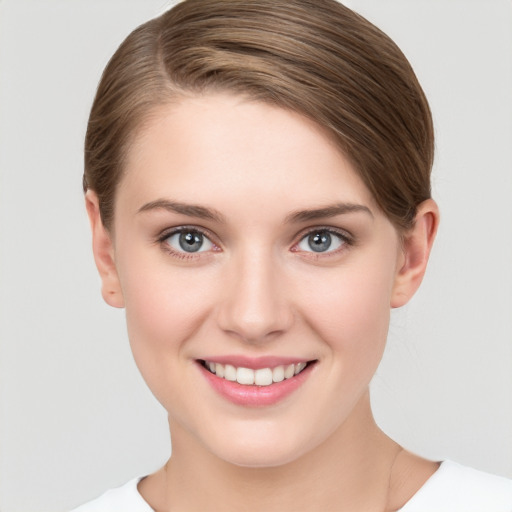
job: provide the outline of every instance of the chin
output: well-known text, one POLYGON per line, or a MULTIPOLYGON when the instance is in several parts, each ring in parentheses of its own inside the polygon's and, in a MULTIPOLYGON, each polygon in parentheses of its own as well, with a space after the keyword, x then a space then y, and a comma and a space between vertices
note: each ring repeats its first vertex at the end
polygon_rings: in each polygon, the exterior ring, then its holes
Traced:
POLYGON ((307 441, 298 439, 296 436, 290 436, 289 431, 287 436, 279 435, 271 435, 267 436, 257 435, 251 435, 246 437, 225 435, 221 442, 209 447, 211 452, 216 456, 228 463, 239 467, 250 468, 269 468, 283 466, 293 462, 303 456, 305 453, 314 448, 310 437, 307 441), (236 438, 236 442, 232 441, 236 438))

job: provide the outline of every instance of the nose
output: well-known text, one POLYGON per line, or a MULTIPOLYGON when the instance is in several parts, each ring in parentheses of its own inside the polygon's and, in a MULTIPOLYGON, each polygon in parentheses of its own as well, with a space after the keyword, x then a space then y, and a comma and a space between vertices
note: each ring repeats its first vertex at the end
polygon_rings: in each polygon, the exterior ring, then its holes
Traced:
POLYGON ((263 254, 252 254, 245 257, 241 256, 234 259, 228 271, 222 293, 223 298, 218 311, 218 323, 220 328, 226 332, 236 336, 246 342, 256 343, 270 340, 287 331, 293 322, 293 312, 291 304, 287 296, 285 281, 283 274, 270 256, 263 254))

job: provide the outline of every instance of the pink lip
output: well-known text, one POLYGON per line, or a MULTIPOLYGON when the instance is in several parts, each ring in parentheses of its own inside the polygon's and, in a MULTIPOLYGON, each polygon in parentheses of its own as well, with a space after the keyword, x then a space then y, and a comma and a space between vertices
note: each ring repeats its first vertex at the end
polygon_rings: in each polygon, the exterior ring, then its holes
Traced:
MULTIPOLYGON (((276 404, 284 399, 300 387, 309 377, 315 364, 310 364, 301 372, 296 376, 268 386, 244 385, 218 377, 206 369, 202 364, 198 362, 198 366, 201 372, 213 389, 224 398, 237 405, 251 407, 259 407, 270 406, 276 404)), ((276 365, 259 366, 261 367, 276 366, 280 363, 276 365)), ((227 361, 224 357, 221 361, 227 361)), ((236 366, 244 366, 242 365, 233 365, 236 366)))

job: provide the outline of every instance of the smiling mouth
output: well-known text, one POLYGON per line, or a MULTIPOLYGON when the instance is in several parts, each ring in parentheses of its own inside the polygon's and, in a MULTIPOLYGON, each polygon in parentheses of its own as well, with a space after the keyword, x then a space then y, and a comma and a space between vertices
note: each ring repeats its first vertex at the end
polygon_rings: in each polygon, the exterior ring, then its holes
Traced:
POLYGON ((238 367, 228 364, 224 364, 201 360, 200 363, 211 373, 225 380, 235 382, 242 385, 253 386, 267 386, 290 379, 299 374, 307 367, 316 361, 309 361, 286 365, 280 365, 273 367, 261 368, 256 370, 243 367, 238 367))

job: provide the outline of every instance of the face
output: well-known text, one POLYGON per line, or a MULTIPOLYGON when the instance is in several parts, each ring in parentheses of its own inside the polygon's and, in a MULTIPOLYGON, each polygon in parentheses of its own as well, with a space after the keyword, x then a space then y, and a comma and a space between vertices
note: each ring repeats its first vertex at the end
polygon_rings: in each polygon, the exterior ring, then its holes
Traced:
POLYGON ((231 95, 206 95, 186 99, 158 111, 139 134, 130 150, 125 174, 117 192, 113 236, 113 257, 135 361, 152 391, 169 413, 173 445, 186 438, 222 459, 243 466, 274 466, 292 461, 340 433, 355 415, 383 353, 388 328, 389 314, 403 257, 396 230, 378 207, 354 169, 321 129, 300 115, 231 95))

